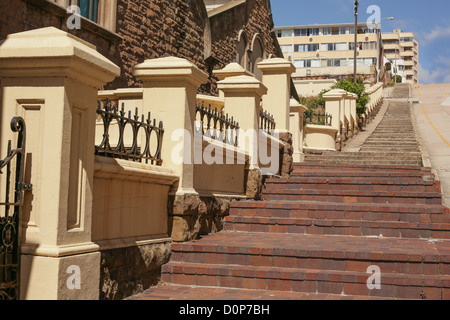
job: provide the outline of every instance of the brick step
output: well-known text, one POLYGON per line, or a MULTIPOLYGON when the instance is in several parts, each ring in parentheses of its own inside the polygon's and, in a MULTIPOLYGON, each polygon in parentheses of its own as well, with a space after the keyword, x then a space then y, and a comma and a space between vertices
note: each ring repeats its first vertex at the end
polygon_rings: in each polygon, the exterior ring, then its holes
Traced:
POLYGON ((354 178, 323 178, 301 177, 292 177, 294 178, 276 179, 270 179, 266 180, 266 191, 277 190, 277 191, 288 190, 304 190, 308 189, 321 190, 359 190, 368 192, 377 191, 397 191, 420 192, 440 192, 440 187, 439 182, 427 181, 423 181, 422 179, 393 178, 364 177, 354 178))
MULTIPOLYGON (((355 178, 363 177, 381 177, 379 178, 387 177, 403 177, 407 179, 417 178, 417 179, 421 178, 434 179, 434 177, 430 172, 429 174, 417 172, 403 172, 381 171, 359 170, 341 170, 337 169, 333 170, 320 170, 314 171, 310 169, 304 168, 306 169, 294 169, 291 176, 294 177, 330 177, 328 178, 336 177, 357 177, 355 178)), ((337 166, 340 164, 336 164, 337 166)))
POLYGON ((404 299, 442 299, 443 294, 447 295, 450 285, 450 276, 441 277, 433 275, 388 274, 382 276, 379 290, 370 290, 367 285, 370 274, 365 272, 322 270, 296 267, 281 267, 251 266, 220 264, 186 263, 172 263, 164 266, 162 278, 166 283, 185 285, 240 289, 297 292, 315 294, 353 295, 373 297, 384 297, 404 299))
POLYGON ((311 160, 305 159, 306 162, 317 163, 328 163, 343 164, 350 165, 354 164, 377 165, 390 165, 407 166, 420 165, 423 161, 418 159, 413 161, 393 160, 378 161, 374 160, 375 161, 367 160, 344 160, 335 160, 331 159, 317 160, 318 159, 311 160))
MULTIPOLYGON (((364 284, 368 278, 367 267, 375 265, 380 268, 382 281, 389 290, 399 291, 402 286, 409 287, 414 292, 419 292, 418 288, 414 289, 416 281, 422 285, 422 290, 426 287, 441 289, 441 294, 447 296, 449 287, 448 276, 450 269, 450 241, 429 241, 418 239, 406 239, 353 237, 287 234, 263 233, 221 232, 193 242, 172 244, 173 253, 171 263, 164 268, 163 280, 168 282, 188 284, 184 281, 196 281, 195 276, 211 273, 209 279, 205 278, 203 283, 197 285, 216 286, 224 284, 220 282, 213 284, 207 281, 221 281, 220 277, 229 275, 227 270, 236 270, 235 276, 248 277, 247 287, 253 278, 271 279, 271 275, 264 272, 265 268, 270 269, 278 278, 282 280, 281 270, 290 273, 285 269, 291 269, 298 274, 303 270, 315 270, 311 273, 335 275, 323 279, 335 279, 338 283, 345 282, 337 275, 357 275, 365 272, 364 284), (187 269, 183 266, 179 279, 169 272, 171 266, 186 264, 187 269), (189 280, 184 279, 185 274, 195 275, 189 280), (261 271, 258 276, 250 270, 261 271), (251 273, 239 273, 244 270, 251 273), (197 264, 196 268, 192 268, 193 264, 197 264), (216 272, 211 271, 215 268, 216 272)), ((291 290, 279 282, 271 290, 291 290)), ((288 279, 305 282, 305 278, 297 280, 290 275, 288 279)))
POLYGON ((320 203, 308 201, 248 201, 232 202, 230 209, 230 216, 237 217, 256 217, 294 219, 298 218, 309 219, 330 219, 334 220, 343 219, 388 222, 445 223, 450 223, 450 209, 440 205, 423 205, 401 204, 376 204, 346 203, 338 202, 320 203))
MULTIPOLYGON (((383 221, 351 220, 343 216, 344 219, 332 219, 328 218, 324 219, 298 218, 280 218, 249 216, 230 216, 225 218, 224 230, 234 232, 274 233, 287 234, 322 235, 356 236, 365 237, 409 238, 426 239, 443 239, 450 240, 450 223, 423 223, 417 222, 383 221)), ((426 219, 431 220, 430 216, 422 215, 426 219)))
POLYGON ((416 147, 402 147, 402 149, 387 146, 379 145, 373 145, 367 144, 362 147, 361 148, 359 152, 363 153, 368 152, 372 153, 375 152, 388 152, 392 154, 402 154, 405 152, 411 153, 415 153, 419 156, 421 156, 420 148, 416 147))
POLYGON ((279 191, 275 190, 263 190, 262 195, 265 200, 292 200, 315 201, 343 202, 350 203, 400 203, 423 204, 442 204, 442 198, 440 192, 394 192, 380 191, 368 193, 364 191, 352 190, 283 190, 279 191))
POLYGON ((353 172, 357 172, 362 170, 367 172, 368 171, 380 171, 392 173, 394 174, 407 172, 422 173, 431 173, 431 168, 426 168, 419 166, 404 167, 390 166, 376 165, 372 166, 364 165, 354 165, 350 166, 344 165, 321 164, 297 163, 293 163, 294 170, 299 169, 314 169, 313 173, 318 171, 316 170, 331 170, 329 169, 338 170, 343 172, 347 172, 349 171, 353 172))
POLYGON ((295 292, 272 290, 255 290, 230 288, 210 287, 179 285, 161 282, 160 284, 147 290, 141 294, 127 298, 127 300, 155 300, 159 301, 162 299, 183 300, 197 301, 201 300, 238 301, 259 301, 282 300, 286 301, 319 300, 323 301, 326 300, 403 300, 399 299, 382 297, 333 294, 323 294, 295 292))
POLYGON ((240 232, 220 232, 195 241, 184 243, 172 243, 172 254, 171 263, 180 263, 185 262, 194 263, 242 265, 252 266, 309 268, 327 270, 359 272, 365 272, 368 266, 372 264, 378 264, 384 274, 400 273, 436 275, 450 275, 450 241, 445 240, 435 241, 416 239, 380 238, 292 234, 240 232), (332 267, 328 265, 335 262, 332 267))

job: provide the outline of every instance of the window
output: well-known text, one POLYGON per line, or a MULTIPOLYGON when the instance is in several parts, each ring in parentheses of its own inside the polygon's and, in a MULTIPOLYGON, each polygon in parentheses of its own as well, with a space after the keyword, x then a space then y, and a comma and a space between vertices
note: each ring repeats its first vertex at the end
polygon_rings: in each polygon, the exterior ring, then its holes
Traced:
POLYGON ((413 38, 409 37, 403 37, 405 38, 401 38, 400 41, 403 42, 413 42, 413 38))
POLYGON ((327 67, 332 67, 347 66, 347 59, 328 59, 327 62, 327 67))
POLYGON ((287 29, 285 30, 278 30, 277 32, 277 36, 281 38, 282 37, 292 37, 292 31, 291 29, 287 29))
POLYGON ((292 45, 280 45, 280 47, 283 53, 290 54, 292 53, 292 45))
MULTIPOLYGON (((372 41, 370 42, 358 42, 358 46, 359 50, 375 50, 377 49, 376 44, 376 42, 372 41)), ((350 42, 349 45, 349 50, 354 50, 354 42, 350 42)))
MULTIPOLYGON (((376 63, 376 58, 358 58, 357 61, 357 65, 360 66, 371 66, 371 65, 376 63)), ((351 66, 355 65, 354 64, 354 59, 349 59, 348 61, 348 65, 351 66)))
POLYGON ((297 36, 318 36, 319 34, 319 28, 305 28, 301 29, 295 29, 294 31, 294 35, 297 36))
POLYGON ((322 29, 322 34, 325 35, 345 35, 346 33, 347 27, 326 27, 322 29))
POLYGON ((347 47, 347 43, 325 43, 321 45, 321 51, 343 51, 348 50, 347 47))
POLYGON ((303 44, 301 45, 295 45, 294 47, 294 51, 297 52, 308 52, 317 51, 319 48, 319 44, 303 44))
POLYGON ((358 30, 358 34, 367 34, 376 33, 376 30, 378 29, 374 28, 373 29, 366 27, 359 27, 358 30))
POLYGON ((320 65, 320 61, 316 59, 312 59, 314 60, 295 60, 293 63, 296 68, 304 68, 319 67, 320 65))
POLYGON ((98 22, 98 18, 99 0, 78 0, 77 3, 81 10, 81 15, 86 18, 92 21, 97 23, 98 22))

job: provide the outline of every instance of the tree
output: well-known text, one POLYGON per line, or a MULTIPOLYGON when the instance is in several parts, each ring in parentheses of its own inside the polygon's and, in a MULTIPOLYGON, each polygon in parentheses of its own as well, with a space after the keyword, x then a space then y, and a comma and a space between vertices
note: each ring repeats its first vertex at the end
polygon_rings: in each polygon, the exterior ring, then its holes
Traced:
POLYGON ((357 104, 357 114, 360 115, 364 114, 366 111, 366 107, 370 99, 369 95, 365 91, 365 87, 362 79, 358 78, 356 83, 353 82, 353 79, 339 80, 336 85, 333 86, 332 89, 342 89, 348 92, 354 93, 354 94, 358 95, 357 104))

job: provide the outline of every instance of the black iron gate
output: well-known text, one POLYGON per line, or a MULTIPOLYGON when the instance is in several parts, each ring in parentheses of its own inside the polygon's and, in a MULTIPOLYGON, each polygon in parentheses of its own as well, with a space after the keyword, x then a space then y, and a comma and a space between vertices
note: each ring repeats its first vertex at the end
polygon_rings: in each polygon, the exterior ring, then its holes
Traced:
POLYGON ((0 173, 6 177, 2 180, 1 189, 4 188, 0 202, 0 300, 14 300, 19 299, 20 254, 20 222, 21 210, 23 199, 23 191, 32 187, 23 183, 23 179, 25 152, 25 140, 26 136, 25 123, 23 119, 19 117, 14 117, 11 122, 11 130, 18 133, 16 149, 11 149, 11 140, 8 144, 8 151, 7 156, 4 160, 0 160, 0 173), (13 180, 14 186, 10 185, 13 180))

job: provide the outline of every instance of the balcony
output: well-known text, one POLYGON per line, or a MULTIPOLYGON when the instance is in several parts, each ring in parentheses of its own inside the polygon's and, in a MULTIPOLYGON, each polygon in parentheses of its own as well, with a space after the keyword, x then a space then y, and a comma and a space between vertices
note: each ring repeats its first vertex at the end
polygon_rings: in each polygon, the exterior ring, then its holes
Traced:
POLYGON ((399 45, 397 44, 384 44, 383 47, 384 45, 384 50, 399 50, 399 45))
POLYGON ((403 47, 409 47, 413 48, 414 47, 414 43, 412 42, 402 42, 399 44, 403 47))
POLYGON ((400 53, 401 57, 412 57, 414 56, 414 52, 412 51, 403 51, 400 53))

